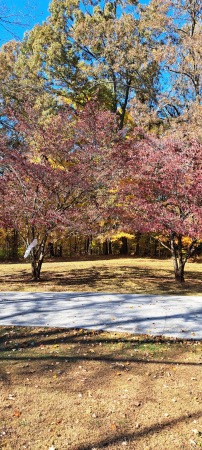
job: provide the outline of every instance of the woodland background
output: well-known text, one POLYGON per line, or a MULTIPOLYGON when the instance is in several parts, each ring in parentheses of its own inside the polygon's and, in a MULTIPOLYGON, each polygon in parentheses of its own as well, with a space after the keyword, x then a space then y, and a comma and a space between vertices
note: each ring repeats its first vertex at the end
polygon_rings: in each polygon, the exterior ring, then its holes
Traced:
MULTIPOLYGON (((2 210, 0 222, 0 256, 2 260, 16 260, 22 258, 26 247, 36 237, 39 245, 31 251, 32 273, 34 278, 39 278, 44 257, 80 257, 86 255, 126 255, 158 257, 173 257, 176 280, 184 281, 184 264, 188 258, 197 258, 201 252, 202 221, 201 200, 202 187, 201 166, 201 119, 202 115, 201 98, 201 0, 151 0, 147 6, 135 1, 105 1, 51 0, 47 20, 26 33, 22 41, 12 40, 1 46, 0 54, 0 109, 1 168, 0 191, 2 210)), ((12 19, 1 5, 1 24, 8 24, 12 19)))

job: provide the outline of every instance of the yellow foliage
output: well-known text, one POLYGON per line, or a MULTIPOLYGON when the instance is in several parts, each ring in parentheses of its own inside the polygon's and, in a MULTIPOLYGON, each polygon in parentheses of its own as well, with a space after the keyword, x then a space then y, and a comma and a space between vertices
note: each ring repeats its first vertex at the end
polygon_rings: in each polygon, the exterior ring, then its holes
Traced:
POLYGON ((168 244, 169 238, 167 236, 161 235, 156 235, 155 238, 162 242, 166 244, 167 242, 168 244))
POLYGON ((51 158, 50 156, 48 159, 48 160, 52 168, 55 169, 65 170, 64 166, 59 163, 51 158))
POLYGON ((132 126, 133 126, 135 125, 134 120, 132 116, 129 111, 126 111, 124 118, 124 124, 128 124, 132 126))
POLYGON ((0 229, 0 243, 4 242, 4 240, 5 240, 7 235, 7 231, 5 229, 1 228, 0 229))
POLYGON ((72 106, 76 109, 77 106, 75 102, 73 102, 72 98, 61 95, 58 98, 61 103, 64 104, 70 105, 72 106))
POLYGON ((30 160, 31 162, 36 164, 41 162, 41 157, 38 155, 34 155, 30 160))
POLYGON ((183 247, 187 247, 191 244, 192 240, 190 237, 183 237, 182 239, 182 243, 183 247))
POLYGON ((111 241, 113 242, 122 238, 123 237, 128 238, 126 239, 130 239, 129 240, 134 238, 134 235, 128 233, 123 231, 120 231, 118 232, 111 237, 111 241))

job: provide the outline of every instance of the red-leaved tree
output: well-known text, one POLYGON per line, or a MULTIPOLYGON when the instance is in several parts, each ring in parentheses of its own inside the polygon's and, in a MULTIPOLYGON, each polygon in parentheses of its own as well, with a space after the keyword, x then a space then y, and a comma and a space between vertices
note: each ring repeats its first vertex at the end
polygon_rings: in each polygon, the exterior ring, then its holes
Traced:
POLYGON ((151 136, 145 135, 143 131, 137 130, 135 136, 128 141, 128 145, 123 150, 119 147, 117 157, 119 168, 124 167, 119 183, 119 205, 117 209, 122 219, 121 223, 131 231, 149 232, 165 246, 171 253, 173 260, 175 277, 179 282, 184 282, 184 270, 187 260, 196 252, 202 236, 202 145, 196 140, 191 142, 177 141, 170 138, 157 139, 151 136))
POLYGON ((107 216, 111 201, 112 194, 108 195, 111 179, 110 155, 117 139, 117 132, 116 115, 100 110, 95 103, 91 103, 81 112, 66 108, 43 124, 37 125, 30 109, 26 115, 16 117, 15 131, 19 133, 18 145, 12 147, 5 136, 1 140, 1 159, 2 175, 0 179, 0 192, 2 208, 0 221, 0 225, 17 229, 27 246, 36 238, 39 244, 31 250, 32 275, 34 280, 39 280, 49 235, 57 229, 71 233, 78 232, 84 234, 92 233, 99 225, 100 220, 107 216))

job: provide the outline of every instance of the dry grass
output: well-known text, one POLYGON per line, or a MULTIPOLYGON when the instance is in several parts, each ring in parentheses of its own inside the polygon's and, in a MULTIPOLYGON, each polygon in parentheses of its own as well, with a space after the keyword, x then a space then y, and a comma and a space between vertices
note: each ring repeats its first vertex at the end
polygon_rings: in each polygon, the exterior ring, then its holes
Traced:
POLYGON ((30 278, 30 263, 12 264, 1 264, 0 285, 0 291, 27 291, 32 292, 55 291, 103 292, 116 293, 139 293, 164 294, 202 295, 202 286, 201 263, 194 263, 188 262, 186 266, 186 281, 183 285, 174 283, 172 260, 160 260, 133 258, 119 258, 109 259, 108 258, 96 260, 87 260, 64 262, 45 262, 42 269, 41 283, 32 282, 30 278))
POLYGON ((95 449, 118 450, 125 448, 129 450, 189 450, 202 447, 202 419, 201 412, 202 392, 201 369, 202 360, 201 355, 202 343, 172 340, 143 336, 139 337, 127 334, 109 333, 96 331, 32 328, 20 328, 9 327, 0 329, 1 362, 0 369, 1 400, 0 407, 0 450, 91 450, 95 449))
MULTIPOLYGON (((0 414, 0 450, 120 450, 124 448, 131 450, 189 450, 202 447, 202 414, 201 408, 202 394, 201 369, 202 359, 201 355, 202 343, 166 339, 96 331, 22 327, 0 327, 0 381, 1 391, 0 414)), ((2 264, 0 279, 2 291, 77 291, 133 293, 163 293, 198 294, 202 293, 201 264, 188 263, 187 267, 186 282, 183 287, 174 283, 171 261, 163 261, 144 259, 123 258, 70 262, 46 262, 43 267, 42 280, 39 284, 30 280, 30 264, 2 264)))

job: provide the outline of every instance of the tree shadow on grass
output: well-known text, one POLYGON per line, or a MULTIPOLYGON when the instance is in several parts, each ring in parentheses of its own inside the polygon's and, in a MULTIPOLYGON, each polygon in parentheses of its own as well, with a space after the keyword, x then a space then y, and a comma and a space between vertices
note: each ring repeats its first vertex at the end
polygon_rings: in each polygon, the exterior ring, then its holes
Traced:
POLYGON ((24 344, 28 347, 35 337, 39 340, 39 344, 45 344, 47 345, 63 343, 63 344, 71 342, 72 343, 88 344, 91 342, 98 344, 106 343, 111 344, 117 344, 121 343, 130 344, 138 347, 143 344, 174 345, 180 345, 185 346, 186 344, 191 345, 196 340, 192 339, 184 339, 160 336, 140 335, 131 335, 131 333, 105 332, 101 330, 93 330, 93 331, 83 328, 58 328, 56 327, 52 328, 15 326, 0 326, 0 344, 4 345, 5 341, 7 341, 9 336, 16 340, 24 340, 24 344))
POLYGON ((185 273, 185 282, 181 283, 174 280, 174 275, 173 277, 172 271, 168 271, 170 274, 170 276, 163 279, 159 282, 157 278, 156 277, 155 286, 156 290, 161 292, 163 294, 175 294, 188 295, 192 293, 197 294, 202 294, 202 275, 198 272, 194 272, 192 271, 185 273))
POLYGON ((89 444, 83 444, 75 446, 72 450, 92 450, 93 448, 100 449, 106 448, 110 445, 119 445, 125 442, 130 444, 131 441, 134 441, 135 446, 135 442, 145 437, 149 437, 156 433, 162 432, 164 430, 171 428, 176 425, 183 422, 187 422, 189 420, 195 420, 201 417, 202 409, 188 416, 183 415, 174 419, 168 420, 163 423, 156 423, 149 427, 145 427, 141 430, 136 432, 128 433, 123 433, 110 436, 99 441, 92 442, 89 444))
MULTIPOLYGON (((172 270, 165 269, 161 268, 160 272, 154 269, 138 267, 134 261, 134 266, 126 266, 110 267, 105 264, 98 267, 94 266, 83 269, 73 269, 60 272, 49 272, 42 269, 41 281, 37 286, 56 288, 64 290, 69 289, 83 291, 87 291, 91 290, 99 292, 126 292, 130 293, 134 292, 149 293, 147 292, 174 294, 178 293, 185 295, 192 292, 197 293, 202 293, 202 277, 196 270, 195 272, 187 270, 185 275, 186 281, 182 284, 175 282, 172 270)), ((2 281, 5 284, 24 286, 28 284, 34 287, 36 283, 30 279, 30 275, 25 269, 20 272, 21 273, 4 275, 2 281)))
POLYGON ((36 329, 20 327, 14 332, 14 327, 6 327, 1 334, 0 341, 1 360, 10 360, 21 361, 29 359, 31 361, 56 361, 73 363, 90 361, 101 362, 105 362, 110 364, 123 363, 127 363, 161 364, 189 366, 201 366, 202 363, 198 362, 181 361, 182 354, 190 350, 190 345, 194 349, 199 343, 192 340, 171 339, 160 336, 156 337, 147 336, 131 337, 130 336, 107 332, 71 329, 67 331, 64 329, 53 329, 49 330, 43 329, 36 329), (81 354, 70 353, 67 349, 66 345, 72 345, 76 346, 81 350, 81 354), (56 348, 62 345, 62 354, 54 354, 50 353, 50 348, 56 348), (37 354, 35 353, 43 347, 45 353, 49 349, 47 354, 37 354), (22 351, 28 350, 29 354, 23 355, 22 351), (163 354, 161 351, 166 349, 169 353, 163 354), (14 348, 16 352, 8 355, 14 348), (131 351, 136 352, 131 358, 131 351), (169 358, 171 353, 175 360, 169 358), (93 354, 88 352, 93 349, 93 354), (161 359, 157 359, 160 354, 161 359), (100 345, 104 346, 101 349, 100 345))
POLYGON ((161 270, 161 273, 148 268, 143 268, 123 266, 118 268, 117 270, 110 269, 104 265, 98 268, 94 267, 86 269, 73 270, 63 273, 49 274, 48 272, 44 272, 42 282, 48 283, 52 280, 56 286, 64 287, 82 290, 91 290, 100 292, 137 292, 147 293, 149 292, 173 294, 177 293, 186 295, 194 291, 194 293, 202 293, 202 276, 197 272, 187 272, 185 284, 177 283, 176 284, 172 270, 161 270))
MULTIPOLYGON (((127 407, 138 399, 142 399, 140 409, 145 407, 146 403, 151 404, 154 410, 156 406, 156 396, 152 394, 153 384, 158 385, 158 381, 163 377, 170 382, 177 382, 179 374, 184 374, 186 369, 190 377, 199 374, 200 368, 199 358, 187 360, 187 355, 182 353, 194 351, 196 342, 161 337, 121 335, 120 333, 71 329, 67 330, 61 328, 57 329, 13 327, 6 327, 1 334, 1 343, 2 367, 9 365, 13 366, 11 380, 13 385, 13 371, 15 375, 15 390, 23 383, 33 386, 41 380, 43 385, 42 391, 48 395, 70 392, 74 397, 74 406, 77 402, 79 392, 83 399, 83 405, 88 395, 88 389, 95 390, 95 399, 99 403, 100 393, 113 390, 115 379, 120 379, 124 386, 136 383, 139 390, 134 390, 128 400, 123 403, 123 412, 128 412, 127 407), (140 386, 146 385, 148 389, 142 393, 140 386), (164 353, 160 352, 166 347, 168 351, 164 353), (134 352, 134 356, 130 355, 134 352)), ((147 425, 143 422, 139 429, 134 430, 134 423, 137 413, 130 412, 130 421, 113 431, 110 427, 105 427, 104 438, 93 439, 94 433, 89 432, 84 439, 79 438, 80 444, 72 445, 71 450, 86 450, 110 448, 122 448, 122 442, 135 447, 135 443, 170 429, 176 426, 199 418, 201 414, 197 409, 196 403, 189 409, 191 401, 186 408, 190 413, 180 415, 175 411, 171 411, 174 418, 168 419, 156 415, 152 425, 147 425)), ((5 370, 0 373, 1 380, 6 388, 11 381, 5 370)))
MULTIPOLYGON (((181 284, 175 282, 172 270, 161 270, 160 274, 152 269, 135 267, 122 266, 117 269, 119 270, 110 269, 104 265, 98 268, 94 267, 86 269, 75 270, 71 270, 65 273, 58 273, 54 275, 53 280, 55 285, 65 287, 77 289, 78 287, 87 290, 91 289, 100 291, 133 292, 144 292, 155 291, 159 293, 175 294, 178 292, 182 294, 187 294, 193 291, 198 293, 202 293, 202 276, 197 272, 187 272, 185 283, 181 284)), ((51 276, 48 272, 44 272, 42 281, 49 282, 51 276)))
POLYGON ((200 297, 196 297, 195 301, 191 302, 188 298, 180 305, 178 296, 169 297, 165 300, 160 297, 154 295, 130 294, 117 294, 113 295, 100 293, 61 292, 55 293, 50 292, 40 293, 23 293, 11 292, 13 293, 0 293, 0 323, 3 325, 9 325, 22 326, 31 325, 37 327, 54 327, 58 325, 65 328, 80 328, 106 330, 114 330, 136 334, 162 335, 175 336, 186 338, 201 339, 201 318, 202 310, 200 301, 200 297))

